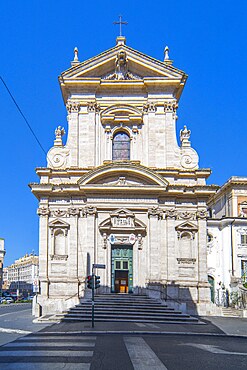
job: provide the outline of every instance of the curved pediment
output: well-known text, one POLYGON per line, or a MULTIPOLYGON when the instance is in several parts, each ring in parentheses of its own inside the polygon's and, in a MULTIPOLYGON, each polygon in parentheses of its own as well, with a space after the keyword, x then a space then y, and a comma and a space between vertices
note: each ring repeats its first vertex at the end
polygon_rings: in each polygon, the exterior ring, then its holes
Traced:
POLYGON ((168 182, 161 176, 154 171, 146 167, 139 165, 135 165, 130 162, 123 162, 112 162, 108 164, 101 166, 96 169, 91 171, 82 177, 78 182, 79 185, 83 187, 92 186, 97 187, 104 186, 104 188, 110 187, 115 188, 124 187, 128 188, 143 187, 161 187, 164 189, 168 186, 168 182))
POLYGON ((114 105, 106 108, 106 109, 101 112, 101 121, 104 125, 104 123, 109 123, 112 121, 116 122, 115 123, 119 121, 127 123, 130 122, 137 124, 138 124, 142 123, 142 119, 143 113, 138 109, 132 106, 125 104, 117 104, 119 105, 114 105))

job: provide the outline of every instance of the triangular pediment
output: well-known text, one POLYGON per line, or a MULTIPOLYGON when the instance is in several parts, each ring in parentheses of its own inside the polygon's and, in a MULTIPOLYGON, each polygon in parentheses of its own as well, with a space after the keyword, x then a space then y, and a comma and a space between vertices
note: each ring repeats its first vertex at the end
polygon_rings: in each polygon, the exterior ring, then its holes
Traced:
POLYGON ((196 232, 198 231, 198 227, 194 224, 190 222, 185 222, 175 227, 176 231, 181 231, 179 232, 183 231, 196 232))
POLYGON ((49 227, 54 229, 57 228, 63 228, 67 229, 71 226, 70 225, 62 220, 58 219, 56 219, 54 220, 49 223, 49 227))
POLYGON ((150 77, 157 77, 169 79, 180 79, 186 77, 185 73, 174 67, 144 54, 125 45, 116 45, 116 46, 92 58, 78 64, 74 66, 62 73, 61 77, 63 80, 68 79, 98 78, 105 80, 118 80, 113 76, 116 70, 116 61, 121 53, 126 55, 126 59, 128 64, 128 74, 126 79, 132 80, 150 77))
POLYGON ((129 210, 125 208, 121 208, 116 210, 112 212, 111 211, 111 216, 120 216, 125 217, 127 216, 134 217, 134 213, 129 210))

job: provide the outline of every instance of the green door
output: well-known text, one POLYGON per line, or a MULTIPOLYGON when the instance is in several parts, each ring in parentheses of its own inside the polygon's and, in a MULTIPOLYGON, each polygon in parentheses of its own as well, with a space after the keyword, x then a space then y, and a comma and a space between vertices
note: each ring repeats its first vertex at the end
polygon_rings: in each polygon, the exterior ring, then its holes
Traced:
POLYGON ((215 303, 215 285, 214 278, 210 276, 208 276, 208 281, 210 285, 211 299, 212 302, 215 303))
POLYGON ((115 246, 113 244, 111 252, 111 291, 115 293, 132 293, 133 289, 133 250, 132 246, 127 245, 115 246))

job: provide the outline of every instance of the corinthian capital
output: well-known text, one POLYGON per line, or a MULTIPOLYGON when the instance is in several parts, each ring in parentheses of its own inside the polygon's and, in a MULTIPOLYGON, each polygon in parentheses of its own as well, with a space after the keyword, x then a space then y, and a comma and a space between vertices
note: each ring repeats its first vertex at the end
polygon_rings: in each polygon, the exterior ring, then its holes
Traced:
POLYGON ((99 112, 100 110, 100 106, 95 102, 88 102, 87 105, 88 112, 99 112))
POLYGON ((148 112, 155 113, 157 109, 156 104, 152 102, 150 102, 146 104, 143 107, 143 112, 147 113, 148 112))
POLYGON ((148 215, 149 217, 153 216, 154 217, 158 217, 159 219, 162 218, 163 214, 163 212, 159 207, 155 207, 155 206, 153 207, 148 209, 148 215))
POLYGON ((49 216, 50 212, 49 208, 44 206, 37 209, 37 214, 40 216, 49 216))
POLYGON ((70 113, 78 113, 80 109, 80 103, 73 101, 68 101, 66 105, 67 111, 70 113))
POLYGON ((166 113, 173 113, 175 114, 176 112, 177 107, 178 109, 178 105, 176 101, 174 100, 170 101, 165 101, 164 105, 164 109, 166 113))
POLYGON ((86 206, 84 209, 84 215, 96 215, 97 211, 97 208, 92 206, 86 206))
POLYGON ((80 212, 79 208, 72 207, 68 209, 68 215, 71 216, 79 216, 80 212))

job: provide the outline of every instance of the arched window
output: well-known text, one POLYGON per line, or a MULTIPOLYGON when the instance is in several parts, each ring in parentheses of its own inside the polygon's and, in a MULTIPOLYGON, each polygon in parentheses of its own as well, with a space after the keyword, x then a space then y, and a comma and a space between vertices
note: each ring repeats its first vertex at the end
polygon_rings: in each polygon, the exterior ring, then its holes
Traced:
POLYGON ((112 157, 113 160, 129 160, 130 158, 130 139, 129 135, 125 132, 121 131, 116 133, 113 138, 112 157))

